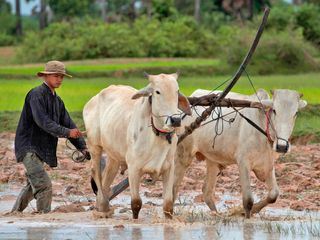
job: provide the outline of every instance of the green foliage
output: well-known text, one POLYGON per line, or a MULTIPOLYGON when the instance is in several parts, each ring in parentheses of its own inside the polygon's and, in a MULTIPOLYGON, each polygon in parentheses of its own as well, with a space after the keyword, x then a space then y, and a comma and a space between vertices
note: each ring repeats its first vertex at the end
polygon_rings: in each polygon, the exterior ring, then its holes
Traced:
POLYGON ((320 20, 320 6, 312 4, 304 4, 299 8, 297 9, 296 16, 296 22, 297 26, 302 27, 303 31, 303 34, 306 39, 309 40, 315 44, 319 47, 320 47, 320 24, 319 26, 320 20))
POLYGON ((222 27, 231 23, 231 18, 230 16, 223 13, 223 12, 218 11, 215 11, 211 12, 205 12, 202 16, 202 20, 201 22, 204 27, 211 30, 212 32, 216 32, 218 31, 220 27, 222 27))
POLYGON ((0 46, 9 46, 14 45, 15 41, 15 38, 11 35, 5 34, 7 33, 1 33, 0 31, 0 46))
POLYGON ((175 7, 174 6, 174 1, 172 0, 153 0, 152 4, 153 8, 152 13, 153 11, 153 16, 160 20, 161 20, 173 17, 174 16, 177 14, 177 11, 175 7))
MULTIPOLYGON (((317 50, 303 39, 302 34, 297 31, 287 31, 285 32, 270 31, 265 32, 261 40, 249 67, 251 73, 262 74, 283 73, 311 71, 319 70, 319 67, 314 57, 313 57, 317 50)), ((239 29, 230 26, 220 29, 220 42, 224 42, 221 51, 226 57, 228 64, 235 67, 239 66, 243 59, 252 42, 255 31, 248 29, 239 29), (234 33, 233 37, 229 36, 234 33)))
MULTIPOLYGON (((17 54, 17 62, 42 62, 52 59, 68 60, 123 57, 197 57, 220 58, 223 70, 238 67, 251 44, 257 28, 261 20, 261 15, 241 26, 233 22, 224 14, 215 12, 202 15, 202 24, 197 24, 192 17, 187 17, 175 12, 172 0, 158 0, 153 2, 153 8, 157 9, 151 20, 141 17, 130 23, 126 22, 106 23, 85 17, 54 23, 41 32, 30 32, 26 35, 22 45, 17 54)), ((319 70, 315 57, 320 55, 319 50, 315 49, 302 38, 305 38, 317 44, 320 38, 320 19, 319 8, 313 5, 306 5, 295 8, 283 3, 275 5, 272 9, 267 27, 263 35, 253 59, 250 69, 255 73, 263 74, 274 73, 287 73, 319 70)), ((92 0, 82 0, 76 3, 76 7, 89 6, 92 0)), ((67 6, 66 0, 53 3, 57 7, 67 6)), ((129 7, 129 1, 122 0, 120 6, 125 5, 129 7)), ((119 3, 111 0, 110 4, 114 7, 119 3)), ((73 13, 69 13, 71 18, 73 13)))
POLYGON ((23 30, 24 32, 33 31, 37 31, 39 28, 39 21, 37 17, 35 16, 22 16, 22 20, 23 30))
POLYGON ((15 28, 15 16, 11 14, 11 5, 7 2, 4 0, 0 0, 0 46, 7 46, 12 45, 16 42, 15 41, 14 37, 10 35, 14 32, 15 28))
POLYGON ((15 26, 15 16, 10 14, 11 13, 1 13, 0 16, 0 31, 1 33, 12 34, 14 32, 15 26))
MULTIPOLYGON (((272 7, 268 20, 267 28, 270 29, 274 29, 278 31, 285 31, 292 26, 295 20, 294 15, 294 10, 293 6, 288 4, 288 3, 281 2, 276 5, 272 7)), ((258 19, 257 17, 255 23, 258 23, 258 19)))
POLYGON ((88 13, 92 4, 95 1, 91 0, 58 0, 60 1, 53 0, 49 0, 48 2, 50 7, 53 11, 55 15, 56 18, 61 19, 73 19, 71 18, 78 16, 76 17, 82 16, 88 13))
POLYGON ((32 32, 28 33, 25 38, 22 46, 18 52, 18 60, 24 62, 30 62, 45 61, 49 59, 58 59, 62 60, 81 59, 109 57, 197 57, 208 56, 212 57, 215 55, 216 45, 213 33, 197 26, 192 18, 180 18, 175 21, 168 20, 160 22, 156 18, 150 21, 145 18, 140 18, 132 25, 125 23, 117 23, 107 24, 91 20, 84 21, 76 20, 69 22, 54 23, 40 33, 32 32))
POLYGON ((10 3, 9 3, 5 0, 0 0, 0 14, 6 13, 10 13, 11 11, 11 7, 10 3))

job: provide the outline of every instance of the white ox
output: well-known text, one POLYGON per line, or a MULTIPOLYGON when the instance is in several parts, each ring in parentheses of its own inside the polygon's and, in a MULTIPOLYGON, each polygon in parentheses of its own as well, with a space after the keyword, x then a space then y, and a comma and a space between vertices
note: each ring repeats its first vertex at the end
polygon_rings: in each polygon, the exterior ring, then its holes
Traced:
POLYGON ((110 86, 93 97, 84 107, 83 114, 88 140, 88 145, 92 158, 92 176, 98 188, 96 204, 99 212, 109 212, 109 203, 110 187, 120 167, 128 168, 128 174, 131 197, 131 206, 134 219, 137 219, 142 203, 139 193, 139 187, 141 176, 145 173, 149 173, 156 177, 163 176, 163 194, 164 198, 163 209, 165 216, 171 218, 173 210, 174 155, 176 150, 177 140, 175 128, 180 126, 181 120, 178 107, 187 114, 192 114, 187 98, 180 94, 177 80, 178 74, 161 74, 159 75, 148 75, 149 85, 140 91, 128 86, 110 86), (104 150, 108 157, 107 166, 101 175, 100 163, 101 155, 104 150))
MULTIPOLYGON (((293 130, 296 116, 298 110, 306 106, 306 101, 300 100, 300 95, 296 91, 288 90, 274 90, 272 100, 264 90, 259 90, 258 95, 263 104, 270 107, 269 114, 270 123, 267 120, 267 116, 263 110, 259 109, 244 109, 240 112, 253 121, 263 129, 266 129, 267 123, 270 130, 270 137, 273 141, 269 141, 267 137, 258 131, 244 119, 238 115, 230 125, 225 122, 222 134, 216 137, 213 149, 213 140, 215 133, 216 121, 209 122, 211 119, 206 120, 207 124, 197 129, 181 143, 178 145, 176 157, 174 195, 174 200, 186 169, 195 157, 199 159, 206 160, 207 168, 206 177, 203 188, 203 194, 204 200, 211 210, 216 211, 216 207, 213 198, 214 191, 218 174, 221 168, 233 164, 237 164, 239 168, 244 210, 247 218, 249 218, 251 213, 259 212, 262 208, 271 203, 275 202, 279 194, 279 189, 276 181, 274 165, 275 157, 275 151, 285 153, 290 149, 289 138, 293 130), (268 190, 268 194, 266 198, 253 205, 253 199, 250 187, 250 171, 253 171, 258 179, 266 183, 268 190)), ((256 101, 258 100, 256 96, 247 96, 235 93, 231 93, 226 96, 232 98, 256 101)), ((183 125, 188 125, 196 119, 197 115, 193 109, 193 117, 188 117, 183 121, 183 125)), ((202 96, 211 92, 204 90, 196 90, 192 96, 202 96)), ((222 114, 225 115, 234 110, 231 108, 222 108, 222 114)), ((200 114, 205 110, 201 107, 195 107, 196 112, 200 114)), ((227 120, 234 117, 234 113, 223 117, 227 120)), ((213 114, 215 119, 217 114, 213 114)))

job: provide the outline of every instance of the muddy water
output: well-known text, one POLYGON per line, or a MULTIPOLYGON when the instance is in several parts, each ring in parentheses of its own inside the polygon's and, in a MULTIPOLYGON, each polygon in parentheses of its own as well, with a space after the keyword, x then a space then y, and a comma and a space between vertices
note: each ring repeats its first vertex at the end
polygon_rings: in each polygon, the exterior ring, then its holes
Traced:
MULTIPOLYGON (((86 239, 150 239, 154 240, 161 239, 260 239, 265 240, 282 239, 320 239, 320 212, 301 212, 285 209, 267 208, 265 212, 248 220, 238 217, 214 217, 208 213, 207 207, 202 203, 194 204, 192 194, 182 196, 175 209, 176 217, 170 221, 163 219, 161 205, 162 199, 143 197, 143 203, 151 202, 155 205, 151 207, 143 206, 141 213, 141 218, 137 221, 132 220, 130 211, 122 211, 130 206, 130 199, 128 195, 123 194, 113 200, 112 204, 117 206, 114 215, 111 219, 93 219, 92 211, 63 213, 53 213, 41 215, 34 215, 30 213, 34 210, 35 202, 31 202, 23 215, 5 215, 11 208, 19 191, 7 185, 1 185, 0 190, 0 239, 86 239)), ((62 202, 54 200, 52 208, 69 202, 80 201, 86 201, 80 196, 72 196, 62 202)), ((223 201, 233 199, 231 195, 225 194, 218 204, 223 210, 223 201)))
MULTIPOLYGON (((274 223, 275 230, 270 230, 261 223, 246 222, 227 225, 209 225, 195 224, 176 227, 169 226, 168 224, 158 225, 138 225, 136 224, 116 226, 84 224, 71 224, 69 223, 57 224, 38 222, 29 223, 23 222, 14 223, 4 222, 0 222, 0 239, 55 239, 144 239, 151 239, 155 240, 160 239, 210 239, 257 239, 261 240, 265 239, 269 240, 276 239, 319 239, 319 233, 312 234, 308 229, 308 223, 283 223, 281 227, 288 226, 281 230, 277 230, 276 223, 274 223)), ((320 223, 318 221, 318 228, 320 223)))

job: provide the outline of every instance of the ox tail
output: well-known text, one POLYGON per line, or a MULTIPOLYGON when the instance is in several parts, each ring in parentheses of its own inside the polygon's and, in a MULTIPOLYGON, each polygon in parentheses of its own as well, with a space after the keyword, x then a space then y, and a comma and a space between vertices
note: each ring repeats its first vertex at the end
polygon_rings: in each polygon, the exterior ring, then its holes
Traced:
POLYGON ((91 187, 95 195, 97 195, 98 189, 96 183, 93 178, 92 176, 91 178, 91 187))
MULTIPOLYGON (((91 187, 95 195, 97 195, 98 191, 98 188, 95 181, 93 177, 91 177, 91 187)), ((100 164, 100 170, 102 173, 106 165, 106 158, 102 156, 101 155, 100 164)))

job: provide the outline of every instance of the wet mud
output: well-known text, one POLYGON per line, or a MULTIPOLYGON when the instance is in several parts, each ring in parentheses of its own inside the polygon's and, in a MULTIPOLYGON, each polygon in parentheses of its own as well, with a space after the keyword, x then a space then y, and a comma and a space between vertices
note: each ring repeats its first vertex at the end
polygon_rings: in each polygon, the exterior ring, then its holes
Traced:
MULTIPOLYGON (((298 239, 320 239, 320 144, 298 145, 293 146, 291 153, 279 157, 276 161, 276 175, 280 190, 280 195, 276 203, 271 205, 260 213, 247 220, 240 216, 229 216, 232 209, 241 206, 241 189, 239 183, 239 174, 236 166, 230 166, 223 170, 218 179, 217 183, 215 201, 220 214, 213 214, 203 202, 201 190, 205 174, 205 162, 193 162, 192 166, 187 171, 174 208, 175 213, 173 220, 166 220, 162 213, 162 181, 151 182, 148 175, 144 176, 141 183, 140 194, 144 203, 138 220, 132 220, 129 191, 125 191, 111 201, 114 212, 112 218, 98 218, 95 214, 95 198, 90 185, 90 162, 76 163, 71 160, 72 151, 66 147, 64 139, 59 141, 58 152, 59 167, 53 169, 46 167, 53 184, 53 211, 48 214, 35 214, 35 201, 31 202, 23 214, 9 214, 16 197, 26 181, 25 173, 23 165, 16 163, 13 148, 14 133, 0 133, 0 239, 151 239, 220 239, 261 239, 298 239)), ((256 202, 268 193, 265 185, 252 174, 251 185, 256 202)), ((127 176, 118 174, 115 184, 127 176)))

